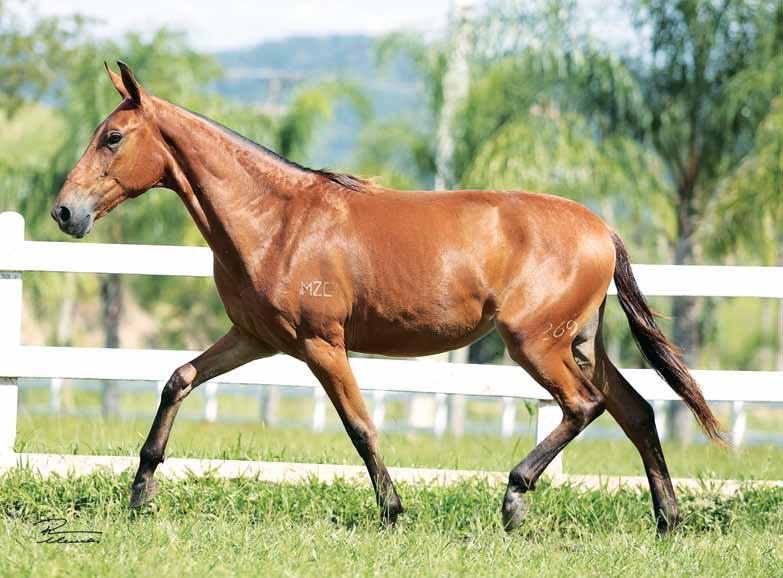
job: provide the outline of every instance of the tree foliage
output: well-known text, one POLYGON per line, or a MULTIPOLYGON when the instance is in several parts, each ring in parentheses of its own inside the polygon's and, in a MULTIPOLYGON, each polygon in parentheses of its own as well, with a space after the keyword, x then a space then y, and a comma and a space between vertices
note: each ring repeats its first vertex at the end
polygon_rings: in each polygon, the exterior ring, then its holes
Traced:
POLYGON ((81 28, 81 18, 74 18, 63 21, 53 18, 37 18, 30 24, 26 24, 17 12, 10 9, 7 1, 0 1, 0 113, 6 116, 13 116, 28 99, 40 97, 56 79, 56 69, 64 52, 63 47, 81 28))

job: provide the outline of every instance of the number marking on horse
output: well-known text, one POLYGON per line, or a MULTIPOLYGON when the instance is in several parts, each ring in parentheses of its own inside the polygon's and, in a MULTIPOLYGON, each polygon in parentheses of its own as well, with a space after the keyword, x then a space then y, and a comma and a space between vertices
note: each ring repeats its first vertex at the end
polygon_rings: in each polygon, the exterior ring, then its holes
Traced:
POLYGON ((543 340, 556 340, 566 334, 572 337, 578 332, 578 324, 575 320, 571 319, 570 320, 564 321, 555 326, 552 322, 548 323, 542 333, 545 336, 543 340))

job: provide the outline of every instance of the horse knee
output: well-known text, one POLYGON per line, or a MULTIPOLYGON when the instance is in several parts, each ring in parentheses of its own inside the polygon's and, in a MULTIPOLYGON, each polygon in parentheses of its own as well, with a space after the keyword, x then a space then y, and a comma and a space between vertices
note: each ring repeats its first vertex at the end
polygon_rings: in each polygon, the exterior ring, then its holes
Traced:
POLYGON ((191 390, 196 377, 196 369, 192 364, 187 363, 174 371, 163 389, 161 396, 162 401, 171 404, 181 401, 191 390))
POLYGON ((654 447, 660 444, 654 412, 652 405, 645 400, 641 399, 637 408, 635 408, 625 416, 625 420, 631 424, 629 429, 628 427, 624 428, 628 436, 638 448, 646 447, 644 448, 654 447))
POLYGON ((655 428, 655 415, 653 407, 646 399, 642 399, 639 405, 639 412, 638 421, 644 428, 655 428))
POLYGON ((602 414, 605 409, 605 400, 601 397, 592 397, 588 398, 581 398, 578 402, 570 404, 564 409, 564 421, 575 431, 580 432, 602 414))

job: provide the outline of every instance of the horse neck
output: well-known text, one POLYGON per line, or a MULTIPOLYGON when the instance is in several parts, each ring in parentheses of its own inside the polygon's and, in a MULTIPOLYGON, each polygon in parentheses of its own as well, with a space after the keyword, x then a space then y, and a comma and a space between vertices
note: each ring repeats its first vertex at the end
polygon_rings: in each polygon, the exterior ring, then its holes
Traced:
POLYGON ((156 118, 158 127, 171 152, 168 186, 178 193, 214 254, 228 271, 246 265, 252 260, 248 251, 259 248, 259 244, 280 226, 285 206, 312 182, 312 176, 287 163, 283 160, 206 119, 173 104, 157 99, 156 118))

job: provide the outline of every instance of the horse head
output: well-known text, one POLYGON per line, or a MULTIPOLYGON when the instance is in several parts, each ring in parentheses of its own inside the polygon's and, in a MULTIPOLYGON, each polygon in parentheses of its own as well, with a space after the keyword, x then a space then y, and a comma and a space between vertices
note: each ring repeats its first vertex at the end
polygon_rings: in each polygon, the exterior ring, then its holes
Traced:
POLYGON ((145 91, 135 78, 130 68, 124 62, 117 62, 122 75, 117 75, 104 62, 107 73, 123 100, 95 130, 91 142, 66 179, 55 201, 51 214, 63 232, 81 238, 90 232, 95 221, 107 214, 119 204, 165 182, 170 153, 154 121, 154 98, 145 91))

